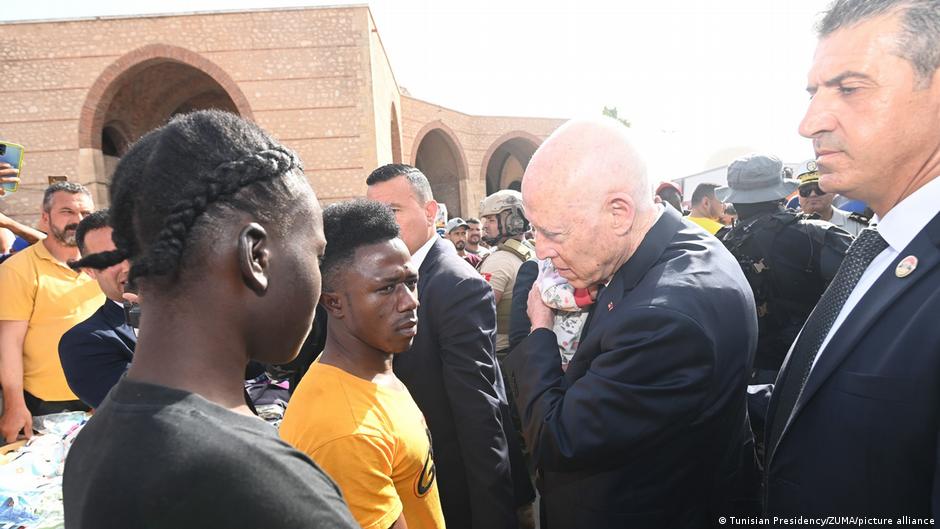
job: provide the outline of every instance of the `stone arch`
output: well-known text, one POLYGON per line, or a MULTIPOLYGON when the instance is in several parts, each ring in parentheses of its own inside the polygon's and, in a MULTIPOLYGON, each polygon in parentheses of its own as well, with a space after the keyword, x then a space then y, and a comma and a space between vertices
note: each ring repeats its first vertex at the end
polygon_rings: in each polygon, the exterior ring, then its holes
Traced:
POLYGON ((481 179, 485 184, 487 195, 502 189, 517 188, 521 185, 522 176, 532 156, 543 140, 528 132, 516 130, 505 134, 493 142, 485 154, 481 166, 481 179))
POLYGON ((391 150, 393 163, 402 163, 402 144, 400 128, 398 117, 397 110, 393 102, 391 106, 390 118, 391 150))
POLYGON ((104 69, 90 88, 82 108, 79 120, 79 181, 90 187, 98 203, 107 205, 107 185, 120 157, 132 143, 149 130, 161 125, 177 113, 206 108, 216 108, 230 111, 249 119, 253 118, 247 99, 232 78, 217 65, 198 54, 183 48, 161 44, 151 44, 126 53, 104 69))
POLYGON ((126 53, 105 68, 90 88, 82 108, 79 123, 79 148, 101 149, 101 135, 111 104, 121 88, 130 80, 149 68, 165 63, 187 66, 205 75, 217 84, 231 101, 234 110, 243 117, 253 120, 253 115, 245 95, 230 76, 217 65, 199 54, 184 48, 162 44, 151 44, 126 53))
POLYGON ((427 176, 436 200, 445 203, 451 216, 463 216, 464 202, 468 200, 466 186, 468 171, 466 157, 458 139, 454 132, 442 122, 438 120, 424 126, 415 137, 415 141, 412 147, 412 163, 427 176))

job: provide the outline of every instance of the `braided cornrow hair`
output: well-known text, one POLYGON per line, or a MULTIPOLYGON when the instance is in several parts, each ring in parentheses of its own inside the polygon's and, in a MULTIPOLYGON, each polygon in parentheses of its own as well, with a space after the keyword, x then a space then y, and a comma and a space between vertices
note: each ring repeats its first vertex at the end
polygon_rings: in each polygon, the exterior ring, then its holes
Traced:
POLYGON ((211 233, 213 224, 229 210, 249 211, 264 221, 283 218, 283 212, 291 207, 292 192, 278 177, 303 169, 301 163, 293 152, 280 145, 259 127, 232 114, 209 110, 178 116, 166 125, 145 135, 124 156, 116 169, 111 186, 111 222, 116 250, 83 258, 83 264, 95 268, 106 268, 125 259, 131 259, 130 282, 137 278, 162 276, 171 281, 175 280, 188 248, 198 236, 193 233, 203 226, 211 233))
POLYGON ((138 277, 153 275, 170 275, 176 270, 186 247, 187 236, 194 223, 206 210, 208 206, 227 196, 233 195, 242 189, 256 182, 267 180, 285 174, 299 165, 299 161, 293 153, 282 147, 277 147, 251 154, 241 159, 220 165, 208 181, 202 193, 178 203, 167 217, 155 243, 153 243, 148 254, 134 262, 129 275, 131 281, 138 277))

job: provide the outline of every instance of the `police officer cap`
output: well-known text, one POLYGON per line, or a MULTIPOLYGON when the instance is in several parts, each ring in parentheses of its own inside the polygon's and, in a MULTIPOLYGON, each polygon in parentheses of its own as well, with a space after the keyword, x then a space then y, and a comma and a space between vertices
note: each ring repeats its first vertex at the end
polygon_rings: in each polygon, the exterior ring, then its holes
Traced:
POLYGON ((743 204, 775 201, 784 199, 797 189, 799 183, 795 180, 785 178, 782 163, 777 157, 765 155, 751 154, 734 160, 728 167, 728 186, 718 188, 715 192, 717 198, 723 202, 739 203, 743 204))
POLYGON ((815 160, 809 160, 802 163, 799 168, 797 174, 801 186, 814 183, 818 183, 819 179, 819 174, 817 165, 815 160))

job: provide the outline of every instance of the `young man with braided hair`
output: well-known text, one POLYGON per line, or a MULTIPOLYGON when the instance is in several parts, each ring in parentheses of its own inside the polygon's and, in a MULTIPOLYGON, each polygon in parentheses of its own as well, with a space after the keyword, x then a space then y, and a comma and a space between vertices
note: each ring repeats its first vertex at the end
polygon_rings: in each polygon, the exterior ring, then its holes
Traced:
POLYGON ((249 360, 279 364, 293 359, 310 328, 320 289, 318 258, 324 247, 319 206, 296 157, 255 125, 225 112, 205 111, 180 116, 139 140, 117 165, 110 190, 114 251, 86 256, 79 265, 102 269, 128 258, 132 264, 129 279, 139 287, 142 303, 139 337, 133 364, 77 437, 65 465, 63 489, 66 526, 76 529, 106 527, 280 527, 356 527, 335 483, 307 457, 282 442, 271 427, 250 413, 243 398, 243 373, 249 360))
POLYGON ((392 373, 393 358, 408 352, 418 328, 417 271, 389 207, 377 202, 361 200, 330 205, 324 212, 324 230, 328 246, 322 260, 323 291, 320 302, 329 315, 326 342, 320 359, 312 365, 294 394, 279 432, 284 439, 310 456, 338 481, 356 521, 365 529, 435 529, 444 527, 428 428, 423 415, 403 383, 392 373))

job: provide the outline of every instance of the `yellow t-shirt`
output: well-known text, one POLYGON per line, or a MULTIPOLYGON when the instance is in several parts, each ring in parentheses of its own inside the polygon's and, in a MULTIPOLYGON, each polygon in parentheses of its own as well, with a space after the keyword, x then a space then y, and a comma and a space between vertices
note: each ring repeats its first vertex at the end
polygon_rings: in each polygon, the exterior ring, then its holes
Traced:
POLYGON ((407 390, 397 390, 377 385, 332 366, 317 362, 312 365, 292 396, 280 429, 283 439, 308 455, 337 482, 357 522, 365 529, 388 529, 403 511, 409 529, 445 528, 436 482, 430 435, 422 414, 407 390))
POLYGON ((23 384, 26 391, 38 398, 48 401, 65 401, 78 399, 68 386, 58 355, 58 343, 65 332, 92 315, 104 303, 105 298, 96 281, 86 274, 72 270, 52 256, 41 241, 12 256, 0 266, 0 320, 29 321, 23 347, 23 384))
POLYGON ((710 233, 710 234, 715 235, 724 225, 712 219, 703 217, 697 217, 689 216, 687 219, 697 224, 710 233))

